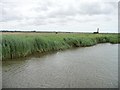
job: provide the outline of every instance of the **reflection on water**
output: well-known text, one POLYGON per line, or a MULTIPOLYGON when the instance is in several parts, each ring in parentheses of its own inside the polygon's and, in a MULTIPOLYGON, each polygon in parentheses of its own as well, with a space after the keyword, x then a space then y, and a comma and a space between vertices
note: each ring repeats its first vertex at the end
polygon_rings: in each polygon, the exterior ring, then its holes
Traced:
POLYGON ((118 46, 117 44, 111 45, 113 44, 100 44, 95 46, 82 48, 73 49, 64 51, 60 51, 52 54, 48 54, 43 56, 37 57, 34 56, 30 58, 24 60, 20 60, 4 61, 3 64, 3 88, 117 88, 118 86, 118 46))

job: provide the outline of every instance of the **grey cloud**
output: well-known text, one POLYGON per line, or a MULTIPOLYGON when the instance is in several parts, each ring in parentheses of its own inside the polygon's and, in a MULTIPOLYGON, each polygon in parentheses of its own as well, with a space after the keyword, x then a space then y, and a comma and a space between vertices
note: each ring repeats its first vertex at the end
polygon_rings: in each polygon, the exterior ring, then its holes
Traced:
POLYGON ((111 4, 110 5, 114 7, 112 8, 117 8, 118 6, 118 2, 107 2, 107 4, 111 4))
POLYGON ((64 18, 70 16, 74 16, 78 13, 74 10, 74 11, 69 10, 71 9, 65 10, 66 9, 62 10, 64 9, 61 9, 48 13, 48 17, 51 18, 64 18))
POLYGON ((106 15, 106 16, 111 14, 115 8, 116 7, 116 3, 109 2, 107 3, 102 2, 104 3, 95 2, 91 3, 85 2, 87 3, 76 2, 76 4, 69 4, 69 3, 61 5, 59 3, 53 2, 49 0, 45 1, 41 1, 37 3, 35 3, 35 5, 30 9, 32 13, 33 12, 37 13, 37 15, 31 16, 32 15, 25 16, 21 14, 21 9, 19 4, 21 3, 14 2, 8 3, 10 2, 6 3, 8 2, 5 3, 4 1, 3 11, 3 15, 2 20, 3 22, 12 21, 16 20, 21 21, 24 19, 26 19, 26 23, 37 25, 43 25, 51 23, 63 23, 61 22, 67 23, 71 21, 80 21, 78 22, 83 21, 81 22, 85 21, 87 22, 88 21, 93 21, 90 19, 86 19, 88 18, 80 20, 78 17, 76 20, 76 16, 86 15, 84 16, 88 15, 92 17, 94 17, 96 14, 99 18, 99 15, 106 15), (50 19, 53 18, 55 19, 50 19), (18 7, 20 8, 17 8, 18 7), (69 18, 70 17, 72 18, 69 18))
POLYGON ((79 12, 81 13, 79 14, 85 14, 92 15, 96 15, 107 14, 105 15, 110 14, 114 11, 112 11, 113 8, 110 4, 106 3, 101 3, 97 2, 95 3, 89 3, 81 4, 83 5, 79 7, 81 8, 79 12))
POLYGON ((22 20, 22 19, 21 15, 12 14, 15 12, 11 13, 13 12, 9 13, 7 11, 7 14, 4 10, 2 14, 2 18, 1 22, 4 22, 17 20, 22 20), (9 14, 9 15, 8 16, 8 14, 9 14))
POLYGON ((19 11, 19 10, 16 9, 16 3, 14 3, 8 2, 10 3, 2 4, 2 10, 1 14, 2 12, 2 17, 1 22, 4 22, 18 20, 22 20, 23 17, 22 16, 19 11))
POLYGON ((48 1, 45 2, 45 1, 41 2, 38 2, 34 8, 33 6, 33 10, 38 11, 38 12, 45 11, 49 10, 49 7, 52 6, 52 3, 48 1))
MULTIPOLYGON (((71 6, 73 5, 70 6, 69 4, 68 8, 66 8, 63 6, 60 7, 56 9, 54 9, 54 11, 48 13, 48 17, 51 18, 64 18, 70 16, 76 17, 74 16, 79 15, 91 15, 89 16, 94 15, 107 15, 113 13, 114 8, 111 2, 110 4, 108 3, 102 3, 96 2, 94 3, 84 3, 76 4, 79 6, 71 6)), ((114 4, 116 5, 115 2, 114 4)))
MULTIPOLYGON (((107 20, 109 19, 105 19, 105 15, 106 16, 108 17, 111 13, 112 14, 114 9, 115 9, 112 4, 112 3, 107 2, 105 3, 93 2, 95 3, 82 3, 81 5, 81 3, 76 6, 71 6, 72 4, 68 6, 67 7, 67 8, 63 6, 59 6, 61 7, 55 9, 51 12, 49 12, 47 16, 48 20, 50 18, 56 18, 61 20, 58 20, 59 21, 68 22, 72 21, 83 22, 87 22, 95 20, 94 18, 93 20, 88 18, 80 20, 78 17, 77 19, 75 18, 78 14, 78 16, 84 15, 85 16, 87 15, 92 17, 97 16, 98 16, 98 18, 102 16, 104 17, 101 19, 107 20), (70 17, 72 18, 69 18, 70 17), (68 19, 65 19, 66 18, 68 19)), ((109 20, 111 20, 110 17, 109 20)), ((57 19, 56 21, 55 23, 57 22, 57 19)), ((115 2, 114 4, 116 5, 115 2)))
POLYGON ((34 10, 38 12, 41 11, 47 11, 48 9, 48 7, 46 6, 39 6, 33 9, 34 10))

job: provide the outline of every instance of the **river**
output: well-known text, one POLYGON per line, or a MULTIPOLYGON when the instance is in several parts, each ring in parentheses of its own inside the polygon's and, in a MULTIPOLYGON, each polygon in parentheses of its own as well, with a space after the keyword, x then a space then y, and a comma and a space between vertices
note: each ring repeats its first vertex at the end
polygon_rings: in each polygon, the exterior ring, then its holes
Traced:
POLYGON ((2 72, 2 82, 3 88, 118 88, 118 44, 112 44, 106 43, 108 44, 99 44, 94 46, 81 48, 77 48, 61 51, 56 52, 47 54, 42 56, 38 56, 38 55, 23 59, 7 60, 2 62, 3 67, 2 72))

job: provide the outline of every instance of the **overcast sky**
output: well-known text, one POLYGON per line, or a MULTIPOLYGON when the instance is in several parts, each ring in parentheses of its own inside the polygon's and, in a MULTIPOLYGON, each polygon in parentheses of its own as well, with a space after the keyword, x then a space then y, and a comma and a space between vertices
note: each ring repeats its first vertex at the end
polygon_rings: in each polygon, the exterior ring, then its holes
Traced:
POLYGON ((0 3, 0 8, 2 15, 0 18, 0 29, 15 30, 27 30, 52 31, 66 31, 85 32, 91 32, 96 31, 96 28, 100 28, 100 32, 118 32, 118 1, 120 0, 1 0, 0 3))

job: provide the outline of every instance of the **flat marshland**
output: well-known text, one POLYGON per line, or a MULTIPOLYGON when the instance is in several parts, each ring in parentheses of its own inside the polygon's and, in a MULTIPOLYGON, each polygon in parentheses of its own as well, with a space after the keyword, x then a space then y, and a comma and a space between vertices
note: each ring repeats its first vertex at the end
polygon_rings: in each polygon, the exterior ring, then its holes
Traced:
POLYGON ((22 32, 20 33, 16 32, 12 33, 8 32, 3 32, 2 35, 2 43, 1 41, 0 46, 3 48, 0 48, 0 52, 2 52, 2 58, 3 60, 7 59, 11 59, 21 57, 26 57, 27 55, 31 55, 37 52, 38 53, 42 53, 51 51, 55 51, 62 50, 74 47, 83 47, 95 45, 99 43, 111 43, 113 44, 120 43, 120 36, 118 34, 112 33, 101 34, 83 33, 33 33, 26 33, 22 32))

